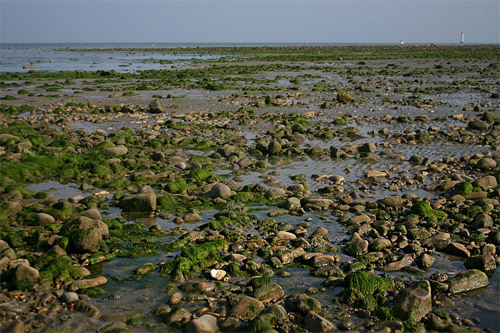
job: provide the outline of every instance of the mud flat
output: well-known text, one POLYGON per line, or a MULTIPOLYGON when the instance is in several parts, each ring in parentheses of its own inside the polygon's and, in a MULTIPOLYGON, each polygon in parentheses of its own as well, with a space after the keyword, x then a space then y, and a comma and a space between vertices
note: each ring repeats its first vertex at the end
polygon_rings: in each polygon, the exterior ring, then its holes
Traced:
POLYGON ((500 66, 498 46, 453 47, 422 47, 197 49, 218 56, 218 62, 201 61, 163 70, 121 74, 113 71, 0 73, 0 141, 0 327, 2 332, 43 331, 168 332, 265 331, 289 332, 372 331, 500 331, 500 276, 498 272, 500 236, 500 66))

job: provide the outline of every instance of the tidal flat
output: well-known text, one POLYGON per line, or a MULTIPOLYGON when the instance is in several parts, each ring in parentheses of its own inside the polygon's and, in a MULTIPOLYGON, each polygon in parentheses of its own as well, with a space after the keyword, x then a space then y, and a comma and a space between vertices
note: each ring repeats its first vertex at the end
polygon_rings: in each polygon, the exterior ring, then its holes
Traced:
POLYGON ((98 331, 103 332, 327 332, 500 331, 500 222, 500 45, 293 47, 71 50, 65 52, 153 53, 156 61, 178 54, 193 59, 160 69, 126 72, 99 70, 94 72, 33 70, 0 73, 0 326, 2 332, 98 331))

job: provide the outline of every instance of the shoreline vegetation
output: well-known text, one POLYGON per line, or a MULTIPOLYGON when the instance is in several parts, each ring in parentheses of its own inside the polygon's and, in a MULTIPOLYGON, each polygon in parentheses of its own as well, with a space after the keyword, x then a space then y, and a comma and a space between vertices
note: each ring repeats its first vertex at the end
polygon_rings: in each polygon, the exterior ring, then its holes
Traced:
POLYGON ((492 332, 500 330, 498 299, 500 252, 500 46, 400 46, 233 47, 164 49, 73 49, 77 52, 198 52, 221 56, 216 59, 183 62, 173 68, 122 73, 116 71, 0 72, 0 331, 7 332, 60 330, 115 332, 235 332, 425 331, 455 331, 492 332))

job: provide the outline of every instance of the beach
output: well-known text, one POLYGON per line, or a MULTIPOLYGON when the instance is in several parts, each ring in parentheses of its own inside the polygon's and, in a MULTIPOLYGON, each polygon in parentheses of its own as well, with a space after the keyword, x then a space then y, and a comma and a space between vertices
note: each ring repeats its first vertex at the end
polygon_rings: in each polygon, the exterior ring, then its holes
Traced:
POLYGON ((26 56, 22 62, 1 62, 10 69, 0 73, 0 330, 8 331, 197 332, 236 331, 269 332, 391 331, 500 331, 500 303, 499 247, 500 243, 500 49, 499 45, 447 46, 356 45, 144 48, 123 46, 115 47, 60 48, 26 56))

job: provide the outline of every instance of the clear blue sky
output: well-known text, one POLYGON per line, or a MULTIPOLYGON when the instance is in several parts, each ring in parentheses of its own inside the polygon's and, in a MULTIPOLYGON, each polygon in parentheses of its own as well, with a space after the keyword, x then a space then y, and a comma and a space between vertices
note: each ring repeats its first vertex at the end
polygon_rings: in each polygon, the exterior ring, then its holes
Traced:
POLYGON ((430 1, 414 0, 297 0, 293 1, 279 0, 203 0, 199 1, 141 0, 132 1, 106 0, 83 1, 75 0, 48 1, 0 0, 0 43, 25 42, 149 42, 153 43, 170 42, 274 42, 349 43, 392 43, 404 40, 409 43, 455 43, 459 41, 461 29, 465 30, 465 41, 471 43, 500 43, 500 0, 434 0, 430 1))

